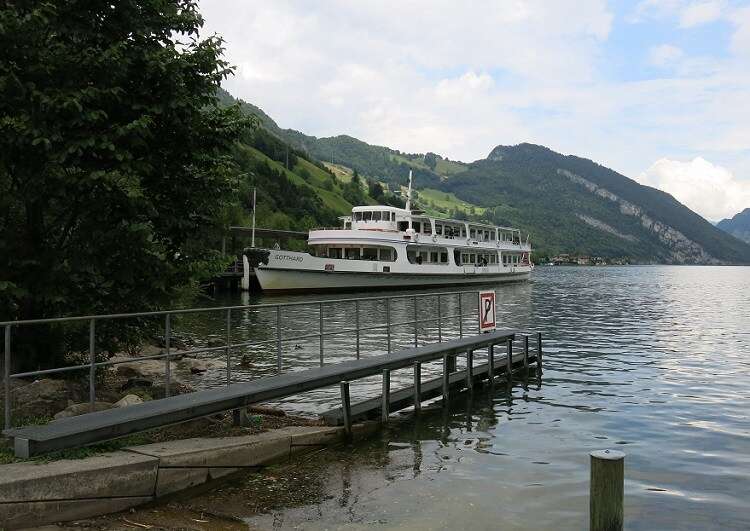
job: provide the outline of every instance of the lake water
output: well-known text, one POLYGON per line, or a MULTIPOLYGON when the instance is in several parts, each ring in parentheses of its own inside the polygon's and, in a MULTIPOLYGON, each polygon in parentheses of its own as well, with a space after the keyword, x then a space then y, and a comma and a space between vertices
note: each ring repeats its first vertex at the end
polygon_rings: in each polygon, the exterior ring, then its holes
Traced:
MULTIPOLYGON (((750 529, 750 267, 655 267, 538 267, 531 282, 498 287, 500 325, 543 330, 545 339, 545 369, 540 386, 532 381, 526 390, 518 381, 509 396, 503 384, 454 400, 448 409, 424 413, 417 418, 405 414, 378 439, 330 453, 329 463, 315 472, 315 492, 259 515, 247 510, 247 522, 262 527, 318 529, 373 527, 385 529, 585 529, 588 525, 589 451, 613 447, 626 452, 625 516, 627 529, 750 529)), ((297 369, 318 365, 317 339, 284 344, 285 369, 297 369)), ((274 313, 236 316, 237 335, 273 338, 274 313)), ((337 405, 337 390, 331 389, 286 401, 285 407, 301 411, 319 411, 337 405)), ((235 375, 243 380, 274 372, 275 345, 249 350, 255 365, 235 375)), ((283 315, 285 331, 303 333, 318 325, 317 312, 304 315, 283 315)), ((326 355, 342 359, 353 356, 351 333, 326 341, 326 355)), ((331 304, 331 326, 351 326, 352 313, 343 305, 331 304)), ((243 478, 220 501, 226 507, 242 507, 243 478)), ((378 392, 379 378, 359 384, 351 392, 356 399, 378 392)), ((413 327, 406 326, 393 336, 394 348, 413 342, 413 327)), ((362 352, 384 350, 384 333, 363 342, 362 352)), ((435 339, 436 327, 422 326, 419 340, 435 339)), ((457 335, 457 322, 440 330, 449 337, 457 335)), ((402 318, 414 311, 405 306, 391 315, 402 318)), ((375 323, 382 307, 364 311, 375 323)), ((463 325, 468 332, 474 321, 467 317, 463 325)), ((298 476, 306 474, 306 465, 299 465, 298 476)), ((421 319, 433 311, 425 305, 421 319)), ((456 308, 447 298, 442 304, 456 308)))

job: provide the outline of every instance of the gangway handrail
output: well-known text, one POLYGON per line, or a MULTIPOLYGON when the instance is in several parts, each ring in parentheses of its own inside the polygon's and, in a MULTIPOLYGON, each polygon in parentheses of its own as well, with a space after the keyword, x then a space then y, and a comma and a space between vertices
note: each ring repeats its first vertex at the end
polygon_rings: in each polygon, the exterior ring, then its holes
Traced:
POLYGON ((56 420, 44 425, 4 429, 3 434, 13 438, 16 457, 25 458, 42 453, 110 440, 143 431, 249 406, 260 402, 282 398, 339 383, 379 374, 385 369, 390 371, 412 366, 415 362, 423 363, 512 341, 515 336, 515 330, 497 330, 493 332, 405 349, 393 353, 353 360, 231 385, 224 388, 205 390, 132 405, 125 408, 117 408, 56 420))

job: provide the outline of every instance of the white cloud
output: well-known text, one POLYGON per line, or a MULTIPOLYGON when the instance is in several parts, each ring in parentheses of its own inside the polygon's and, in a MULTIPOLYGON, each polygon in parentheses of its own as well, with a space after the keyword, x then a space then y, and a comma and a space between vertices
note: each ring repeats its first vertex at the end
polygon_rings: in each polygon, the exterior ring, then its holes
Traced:
POLYGON ((725 2, 717 0, 711 0, 693 3, 684 8, 680 15, 679 27, 689 28, 716 21, 720 18, 725 7, 725 2))
POLYGON ((741 56, 750 57, 750 6, 744 8, 735 10, 730 16, 730 21, 734 24, 736 29, 731 38, 731 48, 734 53, 741 56))
POLYGON ((737 179, 728 169, 710 162, 700 157, 686 162, 664 158, 658 160, 636 178, 643 184, 658 188, 672 195, 678 200, 707 219, 715 221, 732 216, 750 205, 750 182, 737 179))
MULTIPOLYGON (((485 156, 496 145, 528 141, 591 158, 629 175, 637 175, 653 161, 666 155, 688 161, 699 154, 740 174, 750 163, 745 133, 750 119, 750 74, 743 50, 750 52, 750 10, 727 9, 734 55, 696 57, 668 43, 653 50, 646 57, 666 68, 657 79, 645 79, 615 70, 622 63, 605 44, 616 21, 605 0, 581 0, 571 9, 571 3, 529 0, 455 2, 451 0, 355 2, 339 0, 311 3, 301 0, 249 0, 230 4, 220 0, 201 0, 200 8, 206 20, 206 33, 216 32, 226 38, 226 58, 239 69, 224 85, 232 94, 260 106, 282 126, 318 136, 349 134, 362 140, 413 152, 435 151, 453 159, 472 160, 485 156)), ((671 17, 670 28, 665 29, 664 43, 679 42, 668 34, 692 3, 681 0, 641 3, 641 18, 671 17)), ((631 33, 627 51, 643 54, 636 28, 627 28, 631 33)))
POLYGON ((437 85, 435 91, 438 97, 447 99, 462 98, 471 98, 475 97, 477 93, 484 92, 492 88, 494 81, 490 75, 483 73, 478 75, 473 71, 469 71, 457 78, 447 78, 440 81, 437 85))
POLYGON ((678 60, 683 57, 684 53, 682 49, 676 46, 668 44, 663 44, 658 46, 652 47, 649 51, 649 62, 653 65, 663 67, 674 63, 678 60))

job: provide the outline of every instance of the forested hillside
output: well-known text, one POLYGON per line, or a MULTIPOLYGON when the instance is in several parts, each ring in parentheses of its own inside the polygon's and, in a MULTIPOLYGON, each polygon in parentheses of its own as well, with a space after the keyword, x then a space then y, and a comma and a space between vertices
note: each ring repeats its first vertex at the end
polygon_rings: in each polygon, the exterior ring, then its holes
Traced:
MULTIPOLYGON (((242 101, 241 106, 243 112, 258 116, 261 126, 246 133, 233 149, 233 158, 238 170, 238 202, 229 213, 228 224, 249 225, 252 208, 252 189, 257 189, 257 218, 259 226, 289 230, 307 230, 313 227, 338 225, 338 217, 349 213, 353 205, 361 204, 394 203, 400 204, 400 200, 387 193, 377 181, 364 179, 351 172, 339 178, 325 165, 300 148, 292 146, 282 139, 274 122, 258 108, 242 101)), ((226 105, 234 104, 234 100, 228 93, 220 91, 220 100, 226 105)))
POLYGON ((730 219, 721 220, 717 225, 717 227, 733 236, 746 242, 750 243, 750 208, 746 208, 741 212, 737 214, 730 219))
MULTIPOLYGON (((518 227, 530 236, 538 257, 564 253, 626 259, 638 263, 677 263, 681 264, 750 263, 750 246, 715 227, 664 192, 640 184, 612 170, 586 159, 562 155, 542 146, 527 144, 497 147, 485 158, 468 164, 449 160, 434 153, 408 154, 387 147, 371 145, 349 136, 318 138, 278 126, 274 120, 254 105, 241 101, 243 111, 258 116, 263 126, 258 135, 267 146, 261 150, 256 139, 248 142, 279 163, 285 155, 281 149, 290 149, 296 158, 331 176, 327 166, 352 169, 370 182, 369 191, 379 182, 395 191, 406 184, 409 170, 413 170, 418 205, 431 214, 487 221, 518 227), (266 136, 279 142, 275 148, 266 136)), ((296 228, 305 228, 312 220, 323 222, 336 212, 344 213, 354 201, 350 190, 347 202, 344 181, 332 178, 330 186, 320 174, 316 180, 301 179, 296 161, 285 175, 293 184, 308 184, 307 194, 312 194, 302 213, 307 222, 299 222, 299 212, 269 196, 267 204, 278 209, 264 218, 273 226, 282 221, 296 228), (323 207, 314 202, 312 196, 317 196, 323 207)), ((361 202, 383 201, 382 194, 377 199, 366 193, 361 202)), ((231 96, 224 94, 223 98, 231 102, 231 96)), ((257 181, 262 188, 267 181, 257 181)), ((268 182, 269 190, 277 185, 268 182)))

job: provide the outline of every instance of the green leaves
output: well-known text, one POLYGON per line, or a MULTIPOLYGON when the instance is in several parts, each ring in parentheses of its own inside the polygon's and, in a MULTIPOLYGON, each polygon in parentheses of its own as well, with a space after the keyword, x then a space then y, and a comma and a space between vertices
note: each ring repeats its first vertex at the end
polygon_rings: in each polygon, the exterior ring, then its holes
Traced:
MULTIPOLYGON (((232 71, 222 58, 222 41, 216 35, 200 41, 197 36, 202 20, 193 0, 125 0, 114 3, 56 1, 8 4, 0 11, 0 118, 0 319, 8 319, 141 310, 171 305, 173 294, 221 263, 208 253, 220 213, 229 201, 231 166, 228 151, 250 121, 233 108, 217 108, 215 95, 220 81, 232 71)), ((30 338, 33 347, 26 358, 29 367, 52 365, 60 352, 30 338)))

